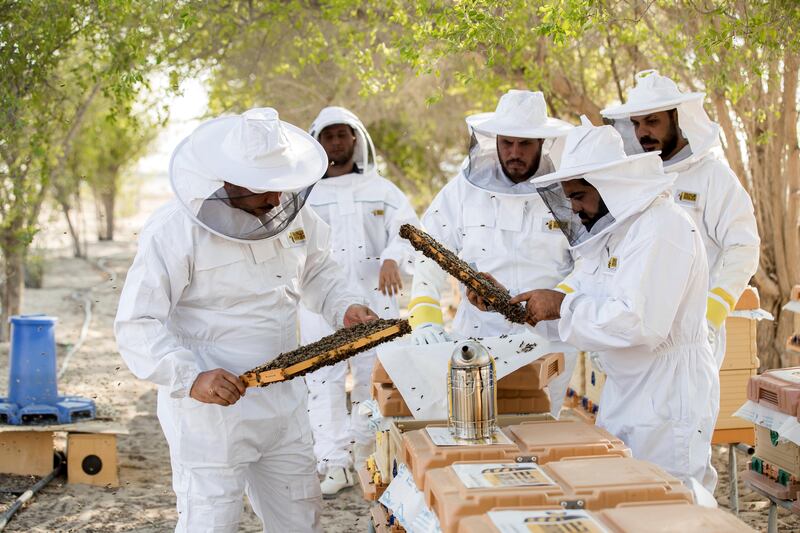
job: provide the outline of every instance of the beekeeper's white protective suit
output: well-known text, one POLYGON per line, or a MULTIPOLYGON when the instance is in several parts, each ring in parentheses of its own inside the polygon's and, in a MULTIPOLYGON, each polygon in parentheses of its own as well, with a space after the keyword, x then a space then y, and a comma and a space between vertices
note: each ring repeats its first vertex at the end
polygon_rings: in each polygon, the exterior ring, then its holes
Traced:
POLYGON ((364 301, 348 284, 339 265, 330 257, 329 229, 310 209, 302 207, 308 188, 323 175, 328 161, 320 145, 300 129, 278 120, 277 111, 267 108, 248 111, 244 115, 218 118, 202 124, 174 150, 169 173, 177 198, 156 212, 140 233, 139 247, 122 292, 115 327, 120 352, 134 375, 158 384, 158 416, 169 445, 179 517, 176 532, 236 532, 245 490, 266 531, 320 531, 321 496, 312 447, 312 436, 306 413, 307 388, 301 379, 250 389, 232 406, 202 403, 188 396, 199 373, 221 367, 238 375, 296 346, 296 311, 299 301, 324 314, 331 323, 340 324, 348 306, 364 301), (224 197, 223 179, 253 191, 282 191, 281 204, 260 218, 231 206, 232 197, 224 197))
POLYGON ((586 121, 567 136, 561 168, 556 172, 533 180, 580 258, 574 272, 558 287, 565 293, 558 321, 541 322, 539 326, 558 330, 558 338, 583 350, 597 352, 607 376, 597 423, 628 443, 637 458, 652 461, 684 481, 707 479, 710 445, 719 399, 719 376, 707 337, 705 315, 708 269, 702 238, 689 216, 675 204, 669 192, 676 175, 665 174, 657 152, 625 157, 621 137, 611 126, 593 127, 586 121), (563 194, 562 181, 583 178, 598 190, 609 211, 588 232, 563 194))
MULTIPOLYGON (((496 112, 473 115, 466 120, 473 138, 470 153, 458 175, 443 187, 423 216, 422 223, 426 232, 479 271, 488 272, 507 287, 512 295, 528 288, 554 288, 574 267, 568 243, 533 186, 527 182, 516 184, 506 177, 500 163, 496 146, 496 135, 545 140, 536 176, 553 171, 554 139, 567 133, 571 126, 565 122, 547 117, 544 96, 538 92, 512 90, 501 98, 496 112)), ((415 268, 409 319, 418 342, 431 343, 443 338, 440 299, 443 271, 433 262, 419 254, 415 268)), ((462 297, 452 327, 453 335, 464 338, 522 333, 528 326, 511 323, 498 313, 480 311, 466 300, 464 287, 460 286, 462 297)), ((548 385, 553 414, 559 413, 577 358, 577 352, 566 352, 565 371, 548 385)))
MULTIPOLYGON (((418 218, 404 193, 393 184, 378 174, 375 161, 375 151, 370 136, 361 121, 350 111, 341 107, 325 107, 309 128, 311 135, 318 139, 322 130, 331 125, 346 124, 353 129, 356 139, 353 159, 358 171, 339 176, 324 178, 314 186, 307 203, 331 228, 331 248, 333 257, 343 268, 348 278, 356 283, 373 310, 382 318, 395 318, 399 316, 397 297, 385 295, 378 290, 379 274, 383 261, 394 260, 401 269, 412 272, 413 248, 399 236, 399 227, 404 223, 418 224, 418 218)), ((353 465, 352 445, 367 445, 374 442, 374 431, 369 430, 366 416, 358 414, 358 404, 371 398, 371 373, 375 363, 375 350, 370 350, 341 363, 323 368, 306 377, 309 390, 309 414, 314 434, 319 473, 338 467, 346 468, 353 465), (351 418, 347 416, 345 385, 348 363, 353 377, 351 418)), ((323 315, 301 308, 301 338, 304 345, 333 332, 323 315)))
POLYGON ((729 166, 719 155, 720 141, 720 126, 710 120, 703 107, 704 93, 681 93, 674 81, 651 70, 637 74, 637 85, 629 91, 627 103, 602 110, 603 115, 615 121, 615 125, 633 141, 625 144, 629 153, 642 153, 642 148, 635 136, 629 117, 676 109, 680 131, 688 142, 688 146, 664 162, 665 171, 678 173, 673 189, 674 201, 689 213, 701 233, 708 257, 710 278, 707 305, 707 319, 715 335, 714 349, 718 366, 722 365, 725 353, 724 322, 758 267, 760 242, 752 201, 729 166))

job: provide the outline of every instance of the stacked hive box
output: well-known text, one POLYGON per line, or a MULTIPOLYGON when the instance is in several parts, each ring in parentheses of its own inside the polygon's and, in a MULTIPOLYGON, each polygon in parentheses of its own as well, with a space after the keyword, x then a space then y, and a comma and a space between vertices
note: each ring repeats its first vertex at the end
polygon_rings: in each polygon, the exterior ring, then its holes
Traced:
POLYGON ((425 488, 425 475, 429 470, 464 461, 509 461, 544 464, 570 457, 604 456, 608 455, 630 457, 630 450, 622 441, 601 428, 576 420, 543 420, 512 425, 502 428, 502 437, 495 444, 455 444, 437 445, 432 438, 429 428, 406 432, 403 436, 403 461, 408 468, 420 490, 425 488))
MULTIPOLYGON (((397 474, 399 464, 403 463, 404 448, 403 437, 406 433, 424 429, 430 426, 446 427, 448 422, 440 420, 418 420, 397 418, 390 423, 388 430, 376 432, 376 449, 373 455, 368 459, 366 468, 359 468, 359 479, 365 499, 372 501, 377 500, 388 485, 397 474)), ((548 413, 539 414, 517 415, 499 415, 497 419, 497 426, 502 427, 529 422, 535 422, 553 419, 548 413)))
POLYGON ((443 533, 456 533, 461 520, 470 516, 481 515, 496 507, 515 508, 553 508, 598 510, 614 508, 621 504, 641 502, 694 502, 692 491, 679 481, 654 464, 626 457, 603 456, 592 458, 567 458, 540 466, 534 463, 488 462, 461 463, 428 471, 425 482, 425 501, 437 516, 443 533))
MULTIPOLYGON (((800 486, 800 447, 796 444, 781 438, 778 433, 762 426, 756 426, 756 451, 750 463, 750 470, 744 474, 747 481, 775 497, 786 500, 795 500, 800 486)), ((794 417, 798 416, 798 406, 800 402, 800 367, 768 371, 749 380, 747 391, 748 399, 770 409, 794 417)))
MULTIPOLYGON (((505 415, 546 413, 550 412, 550 402, 545 388, 549 382, 564 371, 564 357, 561 352, 546 355, 497 381, 497 398, 498 414, 505 415)), ((359 478, 363 485, 365 498, 373 500, 377 499, 396 473, 396 463, 394 459, 402 448, 397 437, 388 430, 376 432, 376 450, 365 466, 360 464, 355 467, 359 470, 359 478)), ((411 412, 380 361, 376 361, 372 376, 373 398, 377 401, 382 417, 403 418, 411 417, 411 412)))
MULTIPOLYGON (((730 316, 726 321, 726 344, 725 357, 720 372, 720 408, 713 439, 713 443, 753 442, 753 425, 745 420, 732 416, 746 400, 748 379, 757 374, 759 364, 756 341, 756 320, 744 317, 730 316)), ((735 307, 735 311, 755 310, 759 308, 759 300, 757 292, 752 287, 748 287, 741 296, 735 307)))
POLYGON ((504 531, 528 531, 539 526, 545 531, 557 531, 584 532, 607 531, 611 533, 639 533, 645 531, 649 533, 699 532, 708 533, 751 533, 755 531, 733 515, 720 509, 704 507, 682 503, 662 503, 625 506, 596 512, 555 508, 548 510, 519 510, 497 509, 487 514, 468 517, 460 521, 457 533, 500 533, 504 531))
MULTIPOLYGON (((549 382, 564 370, 564 357, 562 353, 555 353, 546 355, 531 363, 500 379, 497 384, 498 414, 516 414, 548 412, 550 408, 548 395, 544 389, 549 382)), ((373 397, 377 402, 383 417, 410 417, 411 413, 400 393, 378 360, 372 373, 373 397)))

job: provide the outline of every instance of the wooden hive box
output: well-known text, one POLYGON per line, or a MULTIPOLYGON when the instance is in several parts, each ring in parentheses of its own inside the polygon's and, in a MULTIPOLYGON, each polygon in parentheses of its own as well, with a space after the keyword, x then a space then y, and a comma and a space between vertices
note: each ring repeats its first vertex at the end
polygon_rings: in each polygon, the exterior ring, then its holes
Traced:
POLYGON ((800 479, 800 446, 792 442, 779 439, 779 435, 765 427, 757 425, 755 426, 756 436, 755 455, 765 461, 781 468, 800 479))
POLYGON ((692 492, 679 481, 654 464, 630 458, 609 456, 583 459, 566 459, 541 466, 530 463, 462 463, 428 471, 426 475, 425 500, 437 516, 443 533, 456 533, 460 521, 468 517, 483 514, 496 507, 519 508, 541 507, 552 508, 584 508, 592 511, 616 507, 622 503, 643 502, 694 502, 692 492))
POLYGON ((631 453, 628 447, 619 439, 599 427, 575 420, 543 420, 508 426, 502 430, 512 443, 506 445, 494 444, 470 444, 458 446, 441 446, 434 443, 426 429, 408 432, 404 436, 404 460, 420 491, 424 489, 425 473, 429 470, 446 466, 456 462, 494 460, 522 462, 534 462, 538 464, 544 464, 570 457, 582 457, 608 455, 630 457, 631 453))
POLYGON ((683 503, 640 504, 622 505, 615 508, 597 511, 555 509, 545 510, 523 510, 495 509, 484 515, 473 516, 460 520, 458 533, 501 533, 505 531, 526 531, 535 526, 552 527, 554 531, 565 532, 592 532, 607 531, 611 533, 662 533, 691 532, 716 533, 752 533, 756 531, 730 513, 718 508, 711 508, 683 503))
MULTIPOLYGON (((730 370, 758 368, 760 364, 757 355, 756 331, 757 320, 743 317, 729 316, 725 322, 726 336, 725 354, 721 370, 730 370)), ((755 310, 759 308, 760 302, 757 291, 752 287, 746 287, 736 304, 735 311, 755 310)))
POLYGON ((753 424, 743 419, 732 416, 747 400, 748 380, 757 374, 757 369, 744 369, 742 370, 729 370, 720 372, 720 408, 718 418, 715 426, 715 430, 729 429, 752 428, 753 424))

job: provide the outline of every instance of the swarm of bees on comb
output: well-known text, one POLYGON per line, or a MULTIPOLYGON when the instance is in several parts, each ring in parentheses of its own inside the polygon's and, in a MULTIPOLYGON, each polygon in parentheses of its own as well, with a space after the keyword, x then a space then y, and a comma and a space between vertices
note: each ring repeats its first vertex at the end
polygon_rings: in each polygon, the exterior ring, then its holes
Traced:
POLYGON ((496 285, 482 276, 465 262, 425 232, 409 224, 405 224, 400 227, 400 236, 410 241, 413 247, 438 264, 441 268, 461 282, 468 288, 473 290, 486 302, 490 303, 493 310, 501 314, 511 322, 522 324, 526 322, 526 312, 522 304, 510 304, 511 296, 508 291, 496 285))
POLYGON ((318 369, 347 359, 357 354, 404 335, 411 331, 408 321, 403 319, 381 319, 342 329, 315 342, 281 354, 271 361, 242 374, 240 378, 247 387, 256 386, 263 386, 301 376, 318 369))

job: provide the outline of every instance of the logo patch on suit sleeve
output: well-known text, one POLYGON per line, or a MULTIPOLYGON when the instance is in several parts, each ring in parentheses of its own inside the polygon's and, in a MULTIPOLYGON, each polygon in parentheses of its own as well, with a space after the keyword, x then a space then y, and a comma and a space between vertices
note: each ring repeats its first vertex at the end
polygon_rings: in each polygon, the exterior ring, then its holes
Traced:
POLYGON ((558 221, 554 219, 544 219, 542 229, 545 231, 560 231, 564 223, 558 221))
POLYGON ((288 239, 294 244, 303 244, 306 240, 306 236, 303 228, 299 228, 292 231, 288 234, 288 239))
POLYGON ((377 217, 378 216, 384 216, 385 214, 385 210, 383 209, 376 209, 372 211, 372 215, 377 217))
POLYGON ((619 259, 615 256, 610 256, 607 265, 607 269, 612 272, 617 270, 619 263, 619 259))
POLYGON ((676 196, 677 201, 684 204, 689 205, 696 205, 698 200, 698 193, 689 191, 677 191, 676 196))

